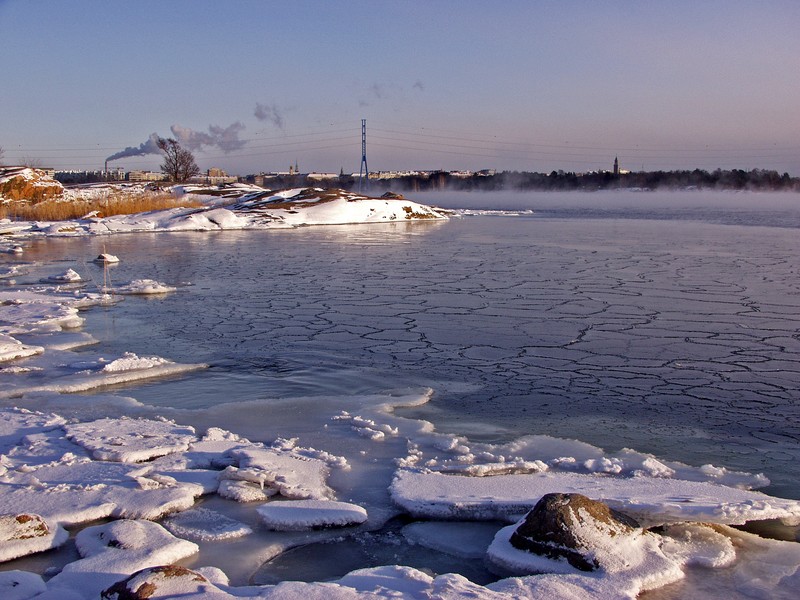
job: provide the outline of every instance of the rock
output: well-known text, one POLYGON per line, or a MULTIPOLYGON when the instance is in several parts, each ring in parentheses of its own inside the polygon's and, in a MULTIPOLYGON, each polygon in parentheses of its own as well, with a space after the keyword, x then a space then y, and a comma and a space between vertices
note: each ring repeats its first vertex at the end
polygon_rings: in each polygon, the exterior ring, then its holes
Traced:
POLYGON ((27 201, 34 204, 42 201, 59 197, 63 194, 64 190, 63 186, 44 171, 26 167, 0 167, 0 199, 11 201, 27 201))
POLYGON ((49 528, 44 520, 41 516, 34 514, 23 514, 14 515, 0 515, 0 541, 8 541, 29 539, 39 537, 47 537, 50 533, 49 528))
POLYGON ((43 517, 37 514, 26 513, 6 514, 0 515, 0 563, 23 556, 52 549, 61 545, 68 539, 68 533, 61 526, 49 527, 43 517))
POLYGON ((405 200, 405 197, 401 194, 389 191, 386 192, 379 197, 381 198, 388 199, 405 200))
POLYGON ((197 586, 210 583, 205 577, 187 568, 175 565, 168 565, 143 569, 109 587, 101 593, 101 598, 108 600, 143 600, 154 597, 163 597, 175 595, 182 595, 200 591, 197 586))
POLYGON ((554 493, 543 496, 511 536, 510 542, 514 547, 553 559, 565 558, 573 567, 583 571, 592 571, 602 566, 598 560, 594 550, 599 540, 607 540, 618 536, 627 537, 639 530, 638 522, 610 508, 604 503, 590 499, 580 494, 560 494, 554 493))

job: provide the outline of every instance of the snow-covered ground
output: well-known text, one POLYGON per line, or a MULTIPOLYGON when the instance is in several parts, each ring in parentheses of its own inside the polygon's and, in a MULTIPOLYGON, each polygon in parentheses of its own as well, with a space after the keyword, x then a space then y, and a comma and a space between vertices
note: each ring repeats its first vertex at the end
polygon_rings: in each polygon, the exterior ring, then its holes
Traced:
MULTIPOLYGON (((179 186, 172 190, 178 196, 190 194, 191 198, 205 203, 202 207, 182 208, 102 218, 88 215, 83 219, 60 222, 42 222, 0 221, 0 232, 24 232, 30 235, 100 235, 116 233, 153 231, 210 231, 228 229, 288 228, 306 225, 325 225, 400 221, 447 218, 444 213, 409 200, 394 198, 372 198, 342 190, 325 190, 317 188, 298 188, 274 193, 250 186, 239 186, 230 189, 228 195, 203 195, 203 190, 185 186, 179 186)), ((89 189, 68 190, 67 197, 83 198, 92 197, 89 189)), ((104 187, 95 189, 95 194, 109 193, 104 187)), ((125 193, 134 193, 126 188, 125 193)))
MULTIPOLYGON (((795 598, 800 587, 800 543, 763 538, 729 527, 754 520, 779 519, 790 525, 800 524, 800 502, 754 492, 768 483, 765 477, 707 465, 696 468, 628 450, 611 455, 583 443, 532 435, 503 445, 472 442, 466 437, 440 433, 430 423, 399 417, 394 409, 426 403, 430 391, 406 390, 375 399, 334 398, 325 406, 310 402, 304 417, 318 434, 313 447, 303 439, 274 437, 253 442, 240 431, 190 425, 191 413, 143 406, 130 398, 108 395, 81 396, 76 393, 163 376, 188 375, 206 365, 175 362, 170 358, 129 354, 105 356, 86 348, 93 341, 80 335, 81 311, 113 302, 111 295, 89 291, 71 276, 23 288, 10 282, 0 294, 0 398, 0 558, 5 561, 71 543, 75 549, 65 563, 34 571, 0 571, 0 598, 93 598, 137 592, 143 597, 221 598, 630 598, 681 579, 689 569, 702 569, 723 594, 728 584, 753 597, 795 598), (246 572, 294 547, 377 531, 396 515, 411 515, 418 521, 402 533, 410 544, 457 557, 486 557, 500 579, 483 586, 457 575, 392 565, 356 570, 334 581, 253 586, 232 582, 211 558, 237 563, 246 572), (548 492, 580 492, 632 516, 655 531, 637 530, 612 542, 597 537, 594 553, 603 559, 599 570, 583 573, 562 560, 545 558, 513 547, 509 540, 518 520, 548 492), (387 478, 392 501, 371 489, 387 478)), ((288 226, 402 219, 436 212, 408 201, 332 198, 294 191, 275 196, 246 196, 229 208, 195 209, 73 223, 70 235, 127 231, 288 226)), ((169 291, 156 282, 137 280, 124 293, 169 291)), ((260 404, 246 408, 242 427, 259 430, 260 404)), ((30 234, 64 234, 63 225, 30 224, 30 234)), ((4 267, 7 281, 22 274, 25 266, 4 267)), ((210 420, 233 409, 222 405, 205 413, 210 420)), ((280 409, 272 417, 280 428, 280 409)))

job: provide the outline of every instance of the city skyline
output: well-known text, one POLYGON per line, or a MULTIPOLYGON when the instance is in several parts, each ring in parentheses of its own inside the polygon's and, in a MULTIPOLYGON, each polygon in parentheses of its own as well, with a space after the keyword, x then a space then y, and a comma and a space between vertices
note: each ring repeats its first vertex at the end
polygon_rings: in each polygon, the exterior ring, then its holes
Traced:
POLYGON ((680 1, 661 6, 631 2, 506 2, 489 7, 479 2, 297 2, 290 5, 245 1, 229 4, 195 1, 118 3, 81 0, 73 2, 0 0, 0 39, 5 83, 0 90, 0 141, 6 164, 31 159, 56 169, 101 169, 107 158, 122 155, 108 163, 126 170, 159 168, 159 154, 130 155, 137 150, 147 152, 153 135, 176 138, 194 151, 200 168, 218 167, 239 174, 286 170, 297 161, 303 171, 357 172, 361 155, 360 119, 366 119, 369 161, 371 170, 442 169, 551 171, 560 169, 579 172, 609 168, 616 155, 622 168, 637 170, 764 168, 800 175, 800 120, 795 105, 800 92, 800 40, 793 29, 800 20, 800 6, 787 0, 772 0, 755 6, 742 1, 693 3, 680 1))

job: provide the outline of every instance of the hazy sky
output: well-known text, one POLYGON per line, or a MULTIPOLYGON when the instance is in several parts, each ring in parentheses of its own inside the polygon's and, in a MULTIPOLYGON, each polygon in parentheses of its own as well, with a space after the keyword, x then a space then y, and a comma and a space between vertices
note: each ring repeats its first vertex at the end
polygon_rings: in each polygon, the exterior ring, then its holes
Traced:
MULTIPOLYGON (((361 157, 361 118, 367 119, 368 162, 371 170, 411 169, 586 170, 610 167, 616 154, 628 169, 727 168, 772 168, 800 176, 800 4, 797 0, 545 1, 312 1, 101 0, 0 0, 0 141, 8 164, 27 158, 58 168, 102 168, 104 160, 128 147, 148 149, 150 134, 178 138, 194 149, 200 168, 218 166, 239 174, 286 169, 297 161, 302 171, 358 171, 361 157)), ((129 169, 158 167, 161 158, 152 155, 117 158, 108 165, 129 169)))

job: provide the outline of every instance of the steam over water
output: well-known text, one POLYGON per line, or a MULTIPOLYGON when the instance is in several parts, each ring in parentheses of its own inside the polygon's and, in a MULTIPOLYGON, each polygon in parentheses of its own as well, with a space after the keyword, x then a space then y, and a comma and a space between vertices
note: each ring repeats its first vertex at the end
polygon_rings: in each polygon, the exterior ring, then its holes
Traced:
POLYGON ((110 309, 89 311, 87 327, 107 349, 159 355, 183 362, 210 362, 211 370, 179 380, 158 382, 130 392, 143 403, 189 408, 256 399, 282 398, 370 393, 398 387, 425 385, 436 390, 430 403, 405 414, 431 420, 439 430, 466 434, 476 441, 505 441, 530 432, 577 439, 611 450, 628 447, 696 465, 709 464, 766 474, 774 483, 766 492, 800 499, 800 341, 797 334, 800 321, 800 200, 795 196, 673 194, 668 196, 631 194, 414 196, 414 200, 451 207, 494 209, 533 209, 533 213, 467 216, 446 222, 304 228, 299 230, 141 235, 37 241, 26 256, 75 261, 94 256, 103 247, 123 260, 110 276, 121 281, 147 276, 169 284, 192 282, 178 293, 158 300, 132 299, 110 309))

